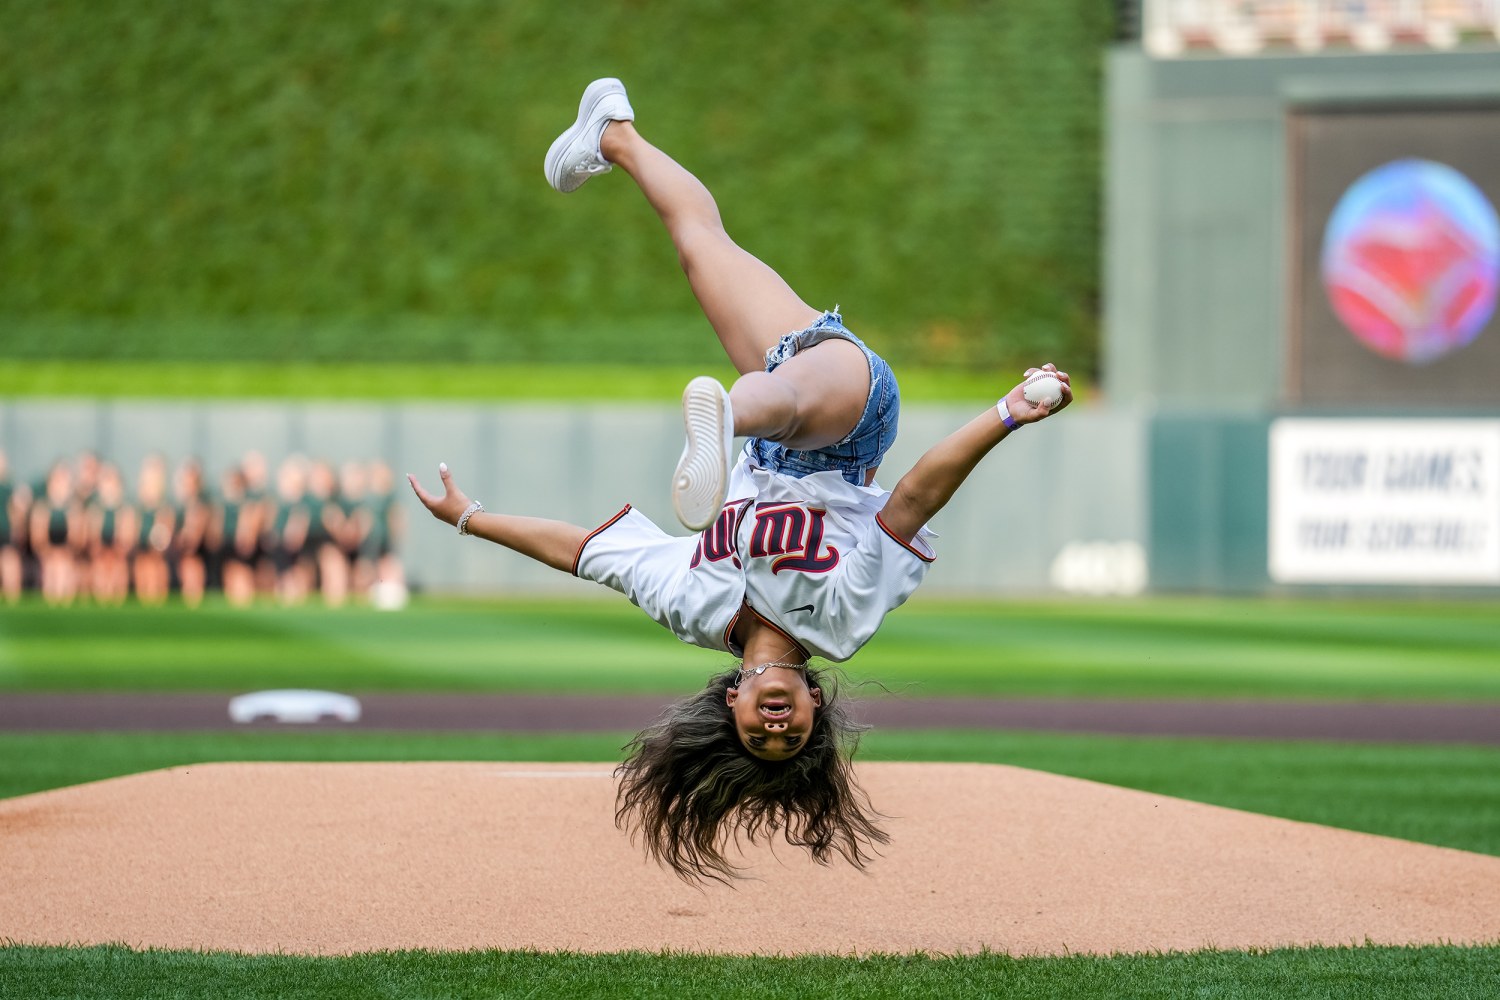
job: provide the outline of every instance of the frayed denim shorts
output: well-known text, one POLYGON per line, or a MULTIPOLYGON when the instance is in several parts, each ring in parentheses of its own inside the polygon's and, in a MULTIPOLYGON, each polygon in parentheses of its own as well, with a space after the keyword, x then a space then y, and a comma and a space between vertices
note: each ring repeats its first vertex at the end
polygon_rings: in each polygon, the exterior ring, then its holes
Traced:
POLYGON ((771 471, 798 478, 818 472, 838 470, 846 481, 861 486, 866 485, 867 472, 878 466, 896 437, 900 406, 899 389, 891 367, 843 325, 837 306, 805 329, 786 334, 766 355, 766 371, 771 372, 799 352, 832 338, 851 341, 864 352, 870 367, 870 389, 861 419, 847 437, 836 443, 820 449, 805 451, 789 449, 779 443, 760 438, 751 439, 746 446, 754 463, 771 471))

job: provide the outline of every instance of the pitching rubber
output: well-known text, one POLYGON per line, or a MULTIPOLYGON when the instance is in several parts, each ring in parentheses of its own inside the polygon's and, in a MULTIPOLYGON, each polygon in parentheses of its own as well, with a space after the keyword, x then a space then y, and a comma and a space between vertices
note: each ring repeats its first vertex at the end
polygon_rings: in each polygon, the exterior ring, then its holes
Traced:
POLYGON ((683 392, 683 410, 686 434, 686 442, 674 476, 672 494, 674 510, 681 523, 692 530, 703 530, 717 517, 725 500, 733 438, 733 422, 728 394, 715 379, 701 375, 690 382, 683 392))

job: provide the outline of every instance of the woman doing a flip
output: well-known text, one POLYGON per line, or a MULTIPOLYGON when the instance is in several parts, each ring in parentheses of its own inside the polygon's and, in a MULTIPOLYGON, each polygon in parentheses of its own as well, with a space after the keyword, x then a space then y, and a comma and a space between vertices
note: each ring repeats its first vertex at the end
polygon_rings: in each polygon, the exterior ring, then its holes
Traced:
POLYGON ((926 452, 890 492, 875 485, 876 470, 895 437, 900 397, 890 366, 845 327, 839 313, 809 307, 772 269, 736 245, 725 231, 714 199, 698 179, 639 134, 623 85, 616 79, 600 79, 585 90, 576 122, 555 141, 544 160, 548 183, 565 194, 618 165, 633 179, 668 230, 698 302, 740 376, 727 392, 713 378, 695 378, 683 392, 687 442, 672 482, 674 509, 694 536, 672 537, 628 505, 598 528, 484 510, 458 487, 443 464, 440 496, 408 477, 419 499, 438 520, 554 567, 614 588, 683 640, 742 660, 635 738, 620 769, 616 821, 639 832, 649 854, 688 880, 733 878, 737 870, 725 852, 738 833, 754 840, 778 832, 825 864, 836 854, 863 868, 874 846, 888 840, 848 766, 859 729, 844 711, 826 674, 808 666, 811 657, 847 661, 922 581, 933 556, 926 527, 986 453, 1018 427, 1043 419, 1071 402, 1067 374, 1042 365, 1063 384, 1063 398, 1051 407, 1026 401, 1021 385, 926 452), (737 457, 731 450, 736 435, 751 439, 737 457))

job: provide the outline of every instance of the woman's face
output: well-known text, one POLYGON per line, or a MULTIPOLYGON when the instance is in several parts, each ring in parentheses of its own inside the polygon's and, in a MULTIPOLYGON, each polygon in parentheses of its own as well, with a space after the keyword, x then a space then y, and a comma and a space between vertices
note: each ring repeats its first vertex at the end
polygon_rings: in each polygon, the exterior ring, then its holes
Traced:
POLYGON ((809 686, 804 668, 771 664, 760 668, 747 666, 741 673, 738 686, 729 688, 726 694, 726 703, 730 708, 742 743, 750 753, 762 759, 776 761, 789 759, 803 749, 811 735, 816 708, 821 706, 821 689, 809 686))

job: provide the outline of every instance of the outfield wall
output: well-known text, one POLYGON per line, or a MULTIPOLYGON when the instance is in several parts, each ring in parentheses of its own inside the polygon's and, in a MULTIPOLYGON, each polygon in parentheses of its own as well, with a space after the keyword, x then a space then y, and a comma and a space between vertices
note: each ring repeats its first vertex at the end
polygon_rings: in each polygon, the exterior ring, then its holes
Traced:
MULTIPOLYGON (((292 452, 337 461, 378 457, 435 485, 437 462, 447 461, 462 486, 491 509, 561 518, 592 527, 630 501, 668 531, 678 531, 666 488, 681 447, 680 415, 675 407, 621 403, 608 405, 530 404, 486 406, 421 403, 395 404, 23 400, 0 402, 0 440, 18 480, 39 476, 49 462, 89 448, 119 464, 131 484, 144 455, 159 451, 173 461, 196 455, 212 483, 249 450, 258 450, 274 463, 292 452)), ((1148 515, 1143 503, 1148 431, 1140 416, 1107 408, 1078 406, 1052 423, 1013 436, 986 461, 935 523, 939 556, 924 592, 985 595, 1037 593, 1052 590, 1054 562, 1068 549, 1061 571, 1074 589, 1113 589, 1107 565, 1102 583, 1089 554, 1138 551, 1145 544, 1148 515)), ((463 539, 430 519, 412 497, 406 504, 409 531, 402 549, 413 585, 431 590, 526 593, 596 589, 475 540, 463 539)), ((973 407, 904 407, 900 437, 887 459, 881 481, 888 488, 935 441, 973 416, 973 407)), ((1127 566, 1126 587, 1145 582, 1127 566)))
MULTIPOLYGON (((1369 351, 1335 314, 1323 284, 1319 251, 1338 196, 1376 167, 1405 157, 1434 160, 1458 170, 1500 206, 1494 122, 1500 113, 1500 60, 1495 51, 1279 54, 1158 59, 1122 44, 1107 56, 1103 388, 1113 406, 1144 410, 1146 545, 1152 590, 1195 592, 1391 592, 1388 588, 1500 591, 1500 313, 1465 348, 1418 362, 1369 351)), ((1381 286, 1423 306, 1442 301, 1437 284, 1418 288, 1393 280, 1381 286)))

